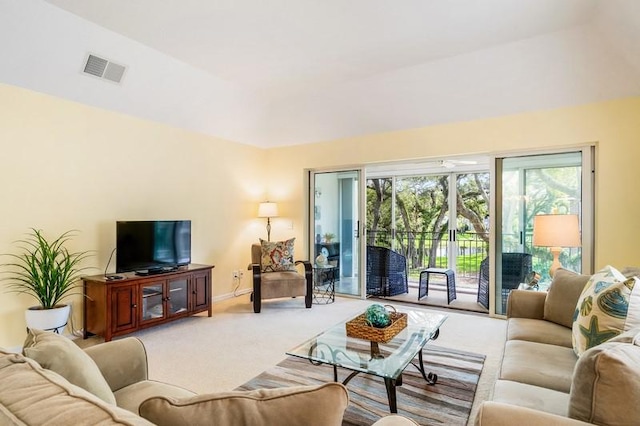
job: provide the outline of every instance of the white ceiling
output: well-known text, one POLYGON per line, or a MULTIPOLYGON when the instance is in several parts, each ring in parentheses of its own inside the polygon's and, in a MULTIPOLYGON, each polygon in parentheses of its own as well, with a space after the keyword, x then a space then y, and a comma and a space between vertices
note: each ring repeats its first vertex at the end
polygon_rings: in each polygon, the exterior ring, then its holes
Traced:
POLYGON ((220 0, 216 1, 152 0, 119 1, 89 0, 48 0, 48 2, 230 82, 273 95, 317 85, 321 87, 350 80, 364 78, 391 71, 535 36, 588 22, 595 6, 595 1, 537 0, 525 8, 512 0, 495 1, 349 0, 308 1, 304 0, 220 0))
POLYGON ((0 37, 12 41, 0 59, 0 81, 109 109, 239 142, 268 147, 304 143, 564 106, 640 94, 640 2, 636 0, 392 0, 46 0, 0 0, 0 37), (82 75, 82 62, 89 51, 129 67, 120 86, 82 75))

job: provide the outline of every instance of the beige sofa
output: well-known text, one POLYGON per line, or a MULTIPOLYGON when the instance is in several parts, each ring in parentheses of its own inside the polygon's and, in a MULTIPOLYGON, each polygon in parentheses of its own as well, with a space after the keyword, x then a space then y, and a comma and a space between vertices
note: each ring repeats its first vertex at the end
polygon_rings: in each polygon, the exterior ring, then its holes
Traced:
MULTIPOLYGON (((346 388, 337 382, 316 386, 304 386, 241 392, 226 392, 198 395, 176 386, 148 379, 146 350, 140 340, 130 337, 90 347, 83 351, 70 340, 53 333, 33 330, 26 340, 23 355, 0 350, 0 425, 213 425, 340 425, 349 400, 346 388)), ((416 425, 412 421, 396 416, 389 416, 380 420, 376 425, 416 425)))
POLYGON ((606 342, 587 350, 578 359, 572 347, 572 322, 580 292, 590 277, 562 272, 556 275, 548 293, 535 291, 515 290, 509 295, 507 336, 499 377, 494 386, 492 401, 482 403, 476 418, 476 425, 577 425, 581 424, 622 425, 640 424, 640 329, 632 329, 606 342))

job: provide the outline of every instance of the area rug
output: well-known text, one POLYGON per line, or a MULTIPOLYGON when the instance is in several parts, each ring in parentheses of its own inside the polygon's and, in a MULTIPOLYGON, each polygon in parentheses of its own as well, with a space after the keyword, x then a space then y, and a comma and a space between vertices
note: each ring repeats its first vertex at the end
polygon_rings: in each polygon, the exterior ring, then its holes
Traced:
MULTIPOLYGON (((477 385, 484 363, 485 356, 477 354, 434 346, 426 346, 423 356, 426 371, 438 374, 438 382, 432 386, 427 384, 417 369, 411 365, 407 366, 403 375, 403 385, 397 388, 398 413, 412 419, 421 425, 466 425, 470 414, 477 385)), ((360 373, 347 384, 350 396, 350 403, 345 413, 343 425, 370 425, 380 418, 389 414, 388 402, 383 378, 360 373)), ((302 385, 317 385, 333 380, 333 367, 326 365, 317 366, 302 358, 288 357, 277 365, 264 372, 236 389, 247 390, 302 385)), ((338 368, 339 380, 344 380, 350 371, 338 368)))

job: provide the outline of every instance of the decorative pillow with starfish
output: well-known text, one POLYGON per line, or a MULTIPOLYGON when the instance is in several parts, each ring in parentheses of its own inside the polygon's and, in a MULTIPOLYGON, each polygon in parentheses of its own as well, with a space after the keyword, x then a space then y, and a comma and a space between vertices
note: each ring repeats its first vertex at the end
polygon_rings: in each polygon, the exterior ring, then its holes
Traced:
POLYGON ((576 307, 572 329, 572 339, 574 352, 579 356, 589 348, 596 346, 632 328, 640 326, 640 278, 634 276, 628 278, 611 266, 607 266, 600 271, 593 275, 582 291, 576 307))

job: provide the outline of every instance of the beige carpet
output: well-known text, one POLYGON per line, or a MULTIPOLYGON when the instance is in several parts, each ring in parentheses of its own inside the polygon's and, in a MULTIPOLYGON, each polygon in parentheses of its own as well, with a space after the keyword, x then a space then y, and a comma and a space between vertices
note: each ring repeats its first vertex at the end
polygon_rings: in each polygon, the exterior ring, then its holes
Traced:
MULTIPOLYGON (((353 317, 366 309, 373 301, 338 297, 333 305, 313 305, 312 309, 305 309, 303 299, 286 299, 264 302, 261 314, 254 314, 247 294, 237 298, 214 304, 214 314, 211 318, 199 315, 131 334, 141 339, 147 348, 150 367, 150 378, 179 385, 199 393, 232 390, 279 363, 286 357, 285 352, 310 337, 339 322, 353 317)), ((506 324, 505 320, 489 318, 486 314, 461 313, 448 309, 443 309, 449 317, 441 329, 440 337, 432 344, 487 355, 478 385, 469 424, 473 423, 478 403, 488 398, 495 380, 504 345, 506 324)), ((80 344, 91 344, 100 339, 91 339, 80 344)), ((422 309, 414 304, 410 309, 422 309)))

